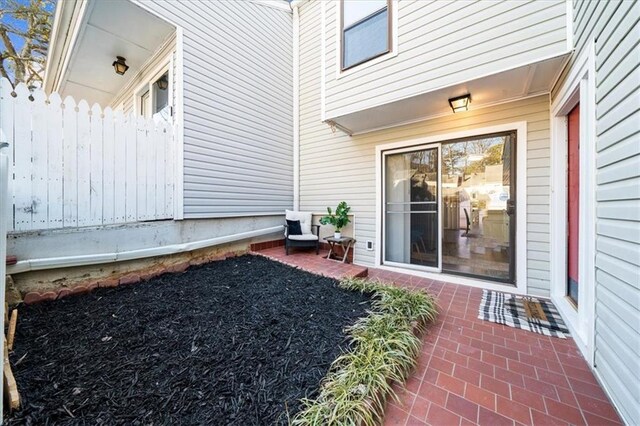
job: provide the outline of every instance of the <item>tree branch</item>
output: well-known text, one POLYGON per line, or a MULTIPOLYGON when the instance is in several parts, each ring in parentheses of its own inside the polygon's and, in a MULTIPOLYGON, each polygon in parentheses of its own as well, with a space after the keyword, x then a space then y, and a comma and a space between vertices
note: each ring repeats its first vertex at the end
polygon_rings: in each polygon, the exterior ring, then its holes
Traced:
POLYGON ((8 79, 14 88, 19 82, 24 82, 30 85, 35 82, 42 81, 42 76, 51 27, 50 20, 53 2, 49 0, 0 0, 0 19, 9 14, 16 21, 22 21, 23 24, 10 24, 6 22, 0 23, 0 40, 4 45, 5 49, 0 56, 0 75, 8 79), (22 38, 23 43, 18 53, 12 38, 16 36, 22 38))

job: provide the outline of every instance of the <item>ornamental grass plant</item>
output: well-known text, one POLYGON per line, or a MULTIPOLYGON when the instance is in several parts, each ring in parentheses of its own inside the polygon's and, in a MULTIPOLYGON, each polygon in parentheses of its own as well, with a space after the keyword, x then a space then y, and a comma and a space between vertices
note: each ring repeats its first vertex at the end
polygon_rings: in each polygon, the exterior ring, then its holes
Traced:
POLYGON ((326 425, 374 425, 380 423, 383 418, 386 402, 389 397, 397 399, 392 387, 393 383, 403 384, 415 366, 421 343, 418 334, 424 330, 427 324, 434 321, 437 315, 437 304, 433 297, 423 291, 406 289, 379 282, 356 278, 349 278, 340 282, 340 288, 371 294, 373 299, 372 307, 367 316, 360 319, 353 325, 346 328, 346 332, 351 339, 350 349, 335 360, 321 384, 319 396, 315 399, 302 399, 303 408, 292 420, 293 425, 307 426, 326 425))

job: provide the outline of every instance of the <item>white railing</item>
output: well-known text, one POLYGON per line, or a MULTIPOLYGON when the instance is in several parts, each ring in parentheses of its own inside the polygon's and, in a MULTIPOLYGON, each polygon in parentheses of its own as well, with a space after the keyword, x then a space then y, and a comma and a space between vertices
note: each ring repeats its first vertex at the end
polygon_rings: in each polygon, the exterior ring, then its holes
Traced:
POLYGON ((77 102, 69 96, 62 101, 56 92, 47 97, 41 89, 31 92, 22 83, 13 90, 7 79, 0 79, 0 142, 8 142, 10 151, 9 196, 13 207, 8 229, 18 231, 73 227, 93 226, 173 218, 174 173, 173 130, 168 124, 150 119, 136 118, 95 104, 91 109, 85 100, 77 102))

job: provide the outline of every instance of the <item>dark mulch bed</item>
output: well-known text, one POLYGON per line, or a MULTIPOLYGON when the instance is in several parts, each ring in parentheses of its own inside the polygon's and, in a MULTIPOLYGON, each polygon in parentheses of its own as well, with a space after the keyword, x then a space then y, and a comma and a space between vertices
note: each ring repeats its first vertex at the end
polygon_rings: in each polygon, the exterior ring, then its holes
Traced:
POLYGON ((21 308, 15 347, 11 359, 23 402, 23 409, 5 418, 6 424, 263 424, 286 423, 287 417, 299 411, 299 400, 306 396, 313 397, 330 364, 346 344, 343 328, 365 314, 370 302, 366 296, 336 288, 337 281, 311 274, 260 257, 248 255, 191 268, 185 274, 167 274, 145 283, 111 289, 100 289, 90 294, 21 308))

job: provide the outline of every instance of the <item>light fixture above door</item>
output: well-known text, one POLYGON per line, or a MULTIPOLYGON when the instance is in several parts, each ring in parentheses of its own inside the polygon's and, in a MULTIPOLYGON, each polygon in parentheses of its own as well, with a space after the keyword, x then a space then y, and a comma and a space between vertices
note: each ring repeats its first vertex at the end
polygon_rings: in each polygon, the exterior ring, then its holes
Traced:
POLYGON ((121 56, 117 56, 115 61, 112 64, 116 73, 119 75, 124 75, 125 73, 129 68, 130 67, 126 64, 126 60, 125 58, 121 56))
POLYGON ((467 111, 471 98, 470 94, 466 94, 464 95, 448 99, 448 101, 454 113, 467 111))

